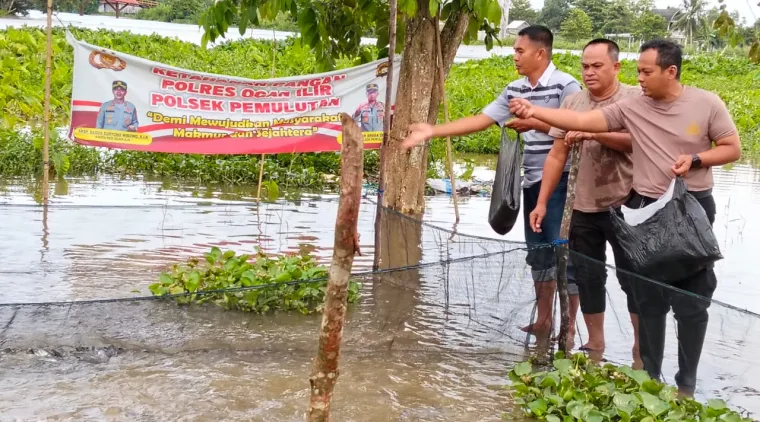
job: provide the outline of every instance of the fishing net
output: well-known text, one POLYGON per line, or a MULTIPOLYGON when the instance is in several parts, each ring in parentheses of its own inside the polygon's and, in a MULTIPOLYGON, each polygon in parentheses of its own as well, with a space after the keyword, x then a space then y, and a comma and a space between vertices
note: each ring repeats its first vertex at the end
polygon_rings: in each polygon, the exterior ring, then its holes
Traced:
MULTIPOLYGON (((338 198, 322 195, 266 204, 199 198, 191 194, 171 202, 159 199, 130 207, 117 204, 128 192, 115 194, 114 205, 55 202, 48 207, 9 201, 1 204, 6 248, 0 278, 0 370, 17 377, 34 375, 25 388, 34 389, 55 381, 67 385, 64 393, 107 407, 117 378, 116 369, 150 378, 154 389, 169 389, 164 379, 178 376, 190 384, 197 364, 216 374, 211 387, 179 393, 193 397, 206 395, 231 378, 271 376, 263 401, 282 396, 298 385, 291 399, 302 411, 310 360, 316 350, 321 315, 282 314, 264 315, 223 310, 213 305, 178 306, 173 300, 153 297, 146 288, 172 264, 202 255, 213 246, 252 254, 257 246, 270 255, 307 250, 329 265, 333 238, 331 232, 338 198), (183 374, 155 367, 152 355, 163 356, 159 362, 186 361, 183 374), (270 372, 258 358, 269 353, 291 367, 270 372), (67 369, 86 372, 85 380, 66 381, 67 369), (258 369, 240 369, 234 363, 243 361, 258 369)), ((394 391, 378 400, 383 403, 416 402, 415 413, 386 413, 375 418, 357 419, 354 414, 373 407, 373 398, 343 403, 336 410, 350 420, 443 420, 490 420, 485 414, 498 418, 506 400, 500 387, 507 383, 508 363, 523 360, 538 349, 534 339, 521 330, 535 317, 535 293, 525 243, 463 234, 382 208, 379 214, 381 235, 380 269, 372 271, 376 206, 366 198, 359 214, 362 255, 356 258, 353 277, 362 283, 360 302, 349 306, 342 351, 344 370, 335 398, 339 401, 341 384, 381 392, 394 391), (454 390, 439 407, 423 406, 424 396, 442 385, 454 390), (369 357, 379 355, 385 363, 381 374, 364 375, 369 357), (486 409, 477 411, 461 397, 474 386, 486 409), (409 377, 418 377, 426 388, 405 388, 409 377), (435 360, 436 370, 423 369, 422 361, 435 360)), ((699 368, 697 398, 724 398, 732 407, 760 413, 757 315, 714 300, 709 308, 710 320, 699 368)), ((570 259, 607 272, 604 360, 630 365, 634 335, 615 267, 572 253, 570 259)), ((225 401, 226 416, 274 420, 300 420, 283 405, 245 405, 225 401)), ((668 314, 663 380, 672 384, 679 364, 673 313, 668 314)), ((159 420, 183 414, 180 409, 156 411, 143 398, 141 413, 118 413, 127 420, 159 420)), ((574 343, 576 351, 589 338, 579 312, 574 343)), ((77 408, 64 414, 83 420, 103 416, 77 408)), ((10 417, 22 417, 32 406, 10 407, 10 417)), ((698 302, 706 299, 671 290, 671 295, 698 302)), ((628 274, 631 282, 658 285, 654 281, 628 274)), ((213 411, 201 404, 197 414, 218 417, 213 411)), ((18 388, 6 376, 0 390, 18 388)), ((0 404, 12 403, 7 393, 0 396, 0 404)), ((226 390, 246 396, 245 388, 226 390)), ((42 405, 37 415, 52 411, 42 405)), ((424 219, 436 220, 434 211, 424 219)), ((560 320, 555 308, 555 328, 560 320)))

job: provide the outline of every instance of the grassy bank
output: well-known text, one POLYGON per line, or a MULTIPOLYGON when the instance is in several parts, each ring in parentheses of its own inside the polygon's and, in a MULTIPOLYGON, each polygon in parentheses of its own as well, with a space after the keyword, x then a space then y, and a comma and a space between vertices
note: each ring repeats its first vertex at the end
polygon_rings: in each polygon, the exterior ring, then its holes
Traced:
MULTIPOLYGON (((275 75, 279 77, 316 73, 314 55, 293 40, 278 42, 274 51, 271 42, 252 40, 236 41, 205 50, 193 44, 157 36, 146 36, 102 30, 96 31, 73 29, 74 36, 87 42, 167 64, 198 71, 252 78, 267 78, 271 76, 273 58, 275 63, 275 75)), ((18 176, 34 174, 41 170, 40 135, 38 131, 27 134, 16 132, 21 127, 41 124, 44 90, 45 42, 44 33, 36 28, 0 30, 0 76, 0 104, 4 112, 0 125, 0 176, 18 176)), ((61 139, 53 139, 52 160, 59 173, 84 174, 96 173, 141 174, 148 176, 168 176, 202 182, 239 183, 255 183, 258 172, 258 156, 214 156, 162 154, 115 150, 107 153, 97 149, 75 145, 61 139)), ((717 92, 726 102, 741 132, 746 155, 760 154, 760 72, 760 68, 741 58, 709 55, 694 57, 684 65, 684 82, 717 92)), ((498 95, 509 81, 518 77, 510 57, 497 57, 453 66, 446 87, 453 119, 478 112, 498 95)), ((337 174, 339 161, 336 153, 284 155, 267 156, 266 178, 279 182, 288 181, 290 186, 316 186, 324 183, 321 174, 337 174)), ((55 29, 52 85, 52 122, 58 126, 67 126, 70 109, 73 55, 61 29, 55 29)), ((498 149, 498 130, 494 128, 482 133, 454 139, 454 149, 460 153, 496 153, 498 149)), ((580 62, 577 56, 566 54, 554 57, 557 66, 580 79, 580 62)), ((636 84, 635 62, 625 61, 621 77, 625 83, 636 84)), ((366 160, 367 174, 377 174, 377 153, 369 152, 366 160)), ((431 160, 441 160, 445 157, 443 142, 433 142, 431 160)), ((339 67, 346 68, 358 63, 348 59, 339 61, 339 67)))

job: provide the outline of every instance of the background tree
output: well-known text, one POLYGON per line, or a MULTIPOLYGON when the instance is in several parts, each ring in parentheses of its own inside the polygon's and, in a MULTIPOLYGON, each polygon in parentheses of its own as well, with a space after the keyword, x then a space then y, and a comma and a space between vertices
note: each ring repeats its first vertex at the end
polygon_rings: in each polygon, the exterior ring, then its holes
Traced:
POLYGON ((616 34, 631 33, 633 26, 633 22, 636 17, 629 0, 612 0, 609 3, 605 11, 604 24, 602 27, 602 34, 616 34))
POLYGON ((668 34, 668 24, 665 18, 649 10, 642 13, 634 20, 632 33, 635 38, 642 41, 646 41, 657 38, 665 38, 668 34))
MULTIPOLYGON (((403 52, 392 128, 385 152, 385 189, 383 200, 385 206, 410 214, 418 214, 424 210, 424 192, 427 169, 427 148, 417 148, 407 151, 401 149, 400 142, 406 135, 409 124, 419 122, 435 123, 439 114, 440 94, 437 60, 436 36, 440 36, 442 49, 443 75, 445 80, 460 43, 476 41, 479 29, 486 32, 486 48, 492 48, 502 14, 498 0, 454 0, 446 2, 440 18, 444 23, 440 30, 436 13, 441 6, 440 0, 399 0, 398 37, 395 52, 403 52)), ((357 62, 366 62, 376 58, 367 47, 361 45, 361 37, 368 30, 376 28, 378 36, 377 46, 380 50, 380 57, 387 56, 389 45, 389 14, 388 3, 382 0, 220 0, 208 8, 199 19, 204 29, 202 44, 214 41, 226 32, 237 16, 240 34, 244 34, 249 24, 257 25, 261 19, 273 20, 279 12, 290 12, 298 21, 301 42, 313 49, 320 70, 334 69, 336 59, 342 56, 357 58, 357 62)))
POLYGON ((562 23, 567 17, 569 13, 570 7, 568 0, 545 0, 544 6, 540 12, 538 20, 538 23, 544 25, 554 31, 559 31, 562 23))
MULTIPOLYGON (((742 40, 746 40, 746 35, 743 35, 741 29, 737 26, 735 21, 727 11, 723 0, 718 0, 720 5, 721 13, 717 20, 713 23, 713 27, 718 31, 718 36, 728 41, 729 45, 735 46, 739 44, 742 40)), ((755 24, 755 29, 754 38, 751 42, 749 52, 749 57, 752 62, 760 64, 760 19, 755 24)))
POLYGON ((699 33, 700 27, 704 25, 710 25, 705 21, 706 13, 706 0, 681 0, 683 1, 679 11, 673 28, 684 31, 687 37, 688 43, 693 45, 694 41, 694 35, 699 33))
POLYGON ((525 21, 531 24, 535 24, 538 20, 539 12, 532 8, 530 0, 512 0, 511 5, 509 12, 509 21, 518 21, 520 20, 525 21))
POLYGON ((12 15, 17 14, 23 16, 28 15, 28 10, 34 8, 33 3, 29 0, 0 0, 0 16, 7 15, 12 15))
POLYGON ((590 17, 582 10, 578 8, 571 9, 567 18, 563 22, 561 26, 561 35, 571 41, 576 41, 585 40, 591 38, 593 27, 590 17))
POLYGON ((592 32, 596 33, 600 32, 606 23, 606 19, 609 13, 610 3, 608 0, 574 0, 573 6, 583 11, 590 19, 592 23, 592 32))

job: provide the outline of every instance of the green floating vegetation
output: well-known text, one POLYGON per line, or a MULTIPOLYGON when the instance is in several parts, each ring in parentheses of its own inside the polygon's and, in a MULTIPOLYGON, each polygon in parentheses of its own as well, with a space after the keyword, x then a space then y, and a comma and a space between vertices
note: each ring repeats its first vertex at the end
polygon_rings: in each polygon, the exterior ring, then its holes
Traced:
MULTIPOLYGON (((259 250, 255 256, 237 254, 231 250, 224 252, 214 246, 201 260, 194 258, 189 259, 186 264, 175 264, 170 272, 161 273, 157 283, 151 284, 148 289, 156 296, 172 295, 180 305, 214 303, 227 310, 236 310, 261 314, 277 311, 297 311, 304 314, 310 314, 322 311, 326 292, 328 272, 327 267, 318 265, 314 257, 305 253, 271 258, 259 250)), ((354 280, 349 280, 348 291, 348 303, 355 303, 359 298, 360 284, 354 280)))
POLYGON ((679 397, 676 388, 651 379, 646 371, 608 364, 602 366, 579 353, 568 359, 560 351, 555 356, 551 370, 535 372, 531 362, 519 363, 509 374, 512 384, 509 388, 518 406, 529 417, 550 422, 572 422, 576 421, 591 422, 619 421, 626 422, 752 422, 752 420, 728 408, 724 400, 710 399, 706 405, 691 398, 679 397))

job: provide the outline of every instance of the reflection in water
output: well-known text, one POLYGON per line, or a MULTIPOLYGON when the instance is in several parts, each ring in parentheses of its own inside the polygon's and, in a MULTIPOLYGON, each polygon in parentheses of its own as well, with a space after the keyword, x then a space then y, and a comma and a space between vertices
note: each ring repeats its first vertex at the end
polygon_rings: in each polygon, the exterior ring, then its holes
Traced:
MULTIPOLYGON (((62 356, 39 356, 22 353, 0 354, 0 370, 10 375, 0 378, 0 404, 4 417, 70 420, 221 420, 302 421, 308 398, 308 374, 317 343, 319 318, 293 315, 265 316, 232 314, 210 309, 186 309, 156 301, 39 307, 0 307, 0 348, 59 347, 62 356), (112 357, 70 347, 109 345, 124 348, 112 357)), ((498 420, 509 404, 502 389, 509 363, 524 357, 524 336, 514 330, 533 310, 529 274, 519 253, 446 263, 470 255, 501 252, 515 246, 486 239, 523 240, 522 218, 505 238, 492 232, 487 222, 489 198, 471 197, 460 199, 461 223, 451 231, 432 230, 396 217, 380 220, 386 243, 382 245, 381 269, 443 261, 432 266, 364 278, 364 301, 350 310, 341 362, 342 372, 335 395, 335 419, 348 421, 413 420, 498 420), (453 232, 475 234, 484 238, 463 237, 453 232)), ((269 253, 311 250, 327 265, 331 256, 337 197, 327 194, 305 194, 297 200, 257 205, 254 190, 187 187, 166 183, 102 180, 70 181, 66 187, 58 181, 49 207, 38 207, 28 184, 8 183, 1 198, 4 266, 0 269, 0 303, 40 302, 130 297, 147 294, 147 287, 170 264, 207 251, 212 245, 252 253, 258 246, 269 253)), ((715 298, 757 312, 754 253, 760 227, 752 215, 760 210, 760 185, 757 170, 738 166, 730 171, 715 171, 718 213, 715 230, 725 257, 715 268, 720 282, 715 298)), ((727 398, 730 402, 757 412, 759 384, 755 319, 715 304, 711 309, 710 339, 700 371, 700 394, 727 398)), ((608 359, 626 364, 632 339, 625 316, 624 299, 611 272, 609 278, 608 359)), ((360 211, 361 257, 356 257, 355 267, 358 271, 371 269, 375 205, 365 201, 360 211)), ((433 225, 450 228, 455 216, 448 197, 430 198, 424 219, 433 225)), ((669 322, 666 380, 672 382, 675 364, 673 323, 669 322)))

